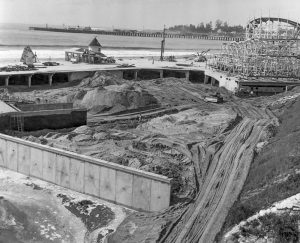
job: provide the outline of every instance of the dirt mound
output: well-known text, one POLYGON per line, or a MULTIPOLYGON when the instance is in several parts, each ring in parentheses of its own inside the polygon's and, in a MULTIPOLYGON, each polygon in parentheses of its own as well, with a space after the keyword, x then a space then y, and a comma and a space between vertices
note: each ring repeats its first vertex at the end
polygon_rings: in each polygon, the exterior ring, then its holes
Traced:
POLYGON ((68 101, 73 102, 75 107, 81 107, 86 108, 90 111, 96 113, 106 111, 112 113, 149 106, 158 103, 156 99, 150 94, 135 84, 129 84, 124 83, 122 84, 104 86, 89 90, 85 93, 80 90, 74 94, 69 95, 68 101))
POLYGON ((102 71, 100 72, 95 72, 95 73, 92 77, 88 77, 82 80, 80 84, 78 85, 81 87, 93 87, 91 88, 99 87, 103 87, 111 85, 118 85, 124 83, 124 80, 119 78, 116 74, 109 72, 102 71))

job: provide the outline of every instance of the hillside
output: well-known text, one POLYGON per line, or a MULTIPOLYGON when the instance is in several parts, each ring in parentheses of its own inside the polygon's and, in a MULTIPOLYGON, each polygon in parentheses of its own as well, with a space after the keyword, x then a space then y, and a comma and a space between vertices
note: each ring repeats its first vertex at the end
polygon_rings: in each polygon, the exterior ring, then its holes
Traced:
POLYGON ((261 210, 269 207, 274 203, 292 196, 300 192, 300 111, 300 98, 294 95, 295 98, 288 99, 282 103, 274 103, 269 106, 278 116, 280 123, 279 127, 273 129, 274 136, 263 149, 258 153, 251 165, 250 171, 241 193, 238 199, 230 210, 223 227, 222 232, 217 238, 219 241, 223 238, 221 236, 233 226, 248 218, 261 210))

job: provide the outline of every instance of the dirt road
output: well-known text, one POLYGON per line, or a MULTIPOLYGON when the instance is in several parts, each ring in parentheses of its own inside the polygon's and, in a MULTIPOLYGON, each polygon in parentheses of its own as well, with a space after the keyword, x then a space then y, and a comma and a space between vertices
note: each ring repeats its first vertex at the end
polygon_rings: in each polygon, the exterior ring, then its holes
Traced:
POLYGON ((229 209, 235 201, 241 190, 248 173, 254 154, 255 148, 257 144, 264 136, 268 126, 276 121, 270 110, 260 110, 246 103, 240 103, 238 108, 234 106, 239 116, 244 118, 230 131, 224 133, 228 133, 224 140, 218 140, 213 141, 205 147, 201 144, 192 145, 191 151, 198 180, 199 190, 194 203, 190 204, 187 210, 180 216, 181 220, 177 221, 170 226, 165 236, 160 239, 160 242, 174 242, 178 243, 187 242, 213 242, 216 235, 221 228, 229 209))

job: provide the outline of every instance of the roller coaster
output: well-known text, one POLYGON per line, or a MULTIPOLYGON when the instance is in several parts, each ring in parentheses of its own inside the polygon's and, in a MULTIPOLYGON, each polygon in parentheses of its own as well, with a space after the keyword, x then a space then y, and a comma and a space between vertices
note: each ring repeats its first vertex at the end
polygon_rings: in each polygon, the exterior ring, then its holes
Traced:
POLYGON ((258 78, 273 78, 296 79, 300 79, 300 59, 299 38, 300 24, 294 21, 282 18, 268 17, 262 17, 260 18, 256 18, 248 22, 245 35, 246 37, 244 41, 227 43, 223 44, 221 53, 215 56, 209 63, 211 67, 221 71, 225 71, 230 75, 239 76, 243 78, 247 78, 251 77, 258 78))

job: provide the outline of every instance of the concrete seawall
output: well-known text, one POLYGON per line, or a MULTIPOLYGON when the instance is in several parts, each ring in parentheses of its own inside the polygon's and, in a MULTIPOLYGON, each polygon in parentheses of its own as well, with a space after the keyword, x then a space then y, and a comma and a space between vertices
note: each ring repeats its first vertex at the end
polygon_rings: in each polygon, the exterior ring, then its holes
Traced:
POLYGON ((170 179, 166 177, 123 166, 98 159, 38 144, 2 134, 0 134, 0 166, 20 173, 47 181, 76 191, 94 196, 121 205, 138 210, 147 211, 157 211, 165 209, 169 206, 170 200, 170 179))

